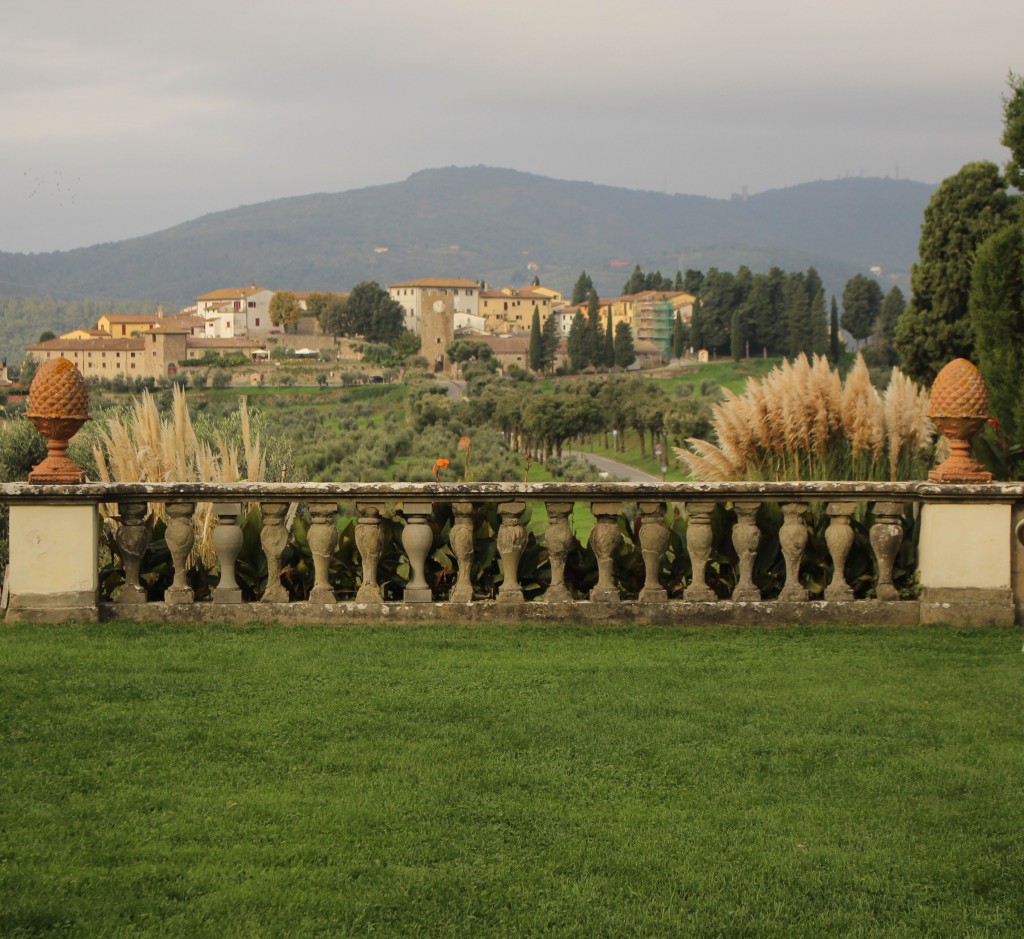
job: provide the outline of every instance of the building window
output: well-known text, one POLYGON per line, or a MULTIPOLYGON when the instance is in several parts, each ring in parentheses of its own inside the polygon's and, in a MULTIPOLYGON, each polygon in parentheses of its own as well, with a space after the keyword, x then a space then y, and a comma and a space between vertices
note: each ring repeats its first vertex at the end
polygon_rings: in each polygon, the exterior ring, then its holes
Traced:
POLYGON ((254 323, 255 321, 255 327, 259 327, 260 325, 260 318, 256 317, 254 323))

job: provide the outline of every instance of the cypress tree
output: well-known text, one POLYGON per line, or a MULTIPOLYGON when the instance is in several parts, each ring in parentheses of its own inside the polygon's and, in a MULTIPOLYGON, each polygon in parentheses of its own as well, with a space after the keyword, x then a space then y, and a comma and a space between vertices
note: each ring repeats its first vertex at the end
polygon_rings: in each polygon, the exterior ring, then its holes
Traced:
POLYGON ((618 323, 615 329, 614 346, 614 363, 621 368, 628 368, 636 359, 632 333, 630 326, 623 320, 618 323))
POLYGON ((567 339, 567 350, 570 369, 574 372, 578 372, 590 365, 591 361, 590 351, 591 349, 589 324, 587 318, 582 311, 578 311, 573 319, 567 339))
POLYGON ((533 310, 531 325, 528 362, 530 369, 537 372, 542 372, 544 368, 543 339, 541 329, 539 310, 535 303, 533 310))
POLYGON ((731 318, 730 339, 730 350, 733 360, 738 362, 744 357, 746 340, 746 336, 745 319, 741 308, 737 307, 734 311, 731 318))
POLYGON ((558 331, 558 323, 555 315, 550 314, 543 324, 542 334, 543 344, 543 361, 544 371, 553 371, 557 357, 560 337, 558 331))
POLYGON ((614 339, 611 307, 607 313, 607 322, 604 340, 604 350, 603 355, 605 367, 611 367, 615 362, 614 339))
POLYGON ((672 356, 677 359, 681 358, 685 352, 685 325, 683 322, 681 313, 677 311, 673 323, 672 346, 672 356))
POLYGON ((593 281, 584 269, 579 276, 574 286, 572 296, 572 304, 576 306, 582 305, 586 300, 589 291, 593 289, 593 281))
POLYGON ((829 338, 829 353, 828 358, 833 366, 838 364, 842 349, 840 333, 838 307, 835 296, 833 294, 831 301, 830 325, 829 338))
POLYGON ((606 364, 604 360, 604 351, 603 332, 600 321, 600 302, 596 290, 592 288, 588 293, 587 300, 587 315, 588 329, 589 363, 599 368, 606 364))
POLYGON ((810 326, 811 352, 817 355, 825 355, 829 350, 829 341, 828 326, 825 302, 825 295, 823 287, 818 287, 810 305, 810 326))

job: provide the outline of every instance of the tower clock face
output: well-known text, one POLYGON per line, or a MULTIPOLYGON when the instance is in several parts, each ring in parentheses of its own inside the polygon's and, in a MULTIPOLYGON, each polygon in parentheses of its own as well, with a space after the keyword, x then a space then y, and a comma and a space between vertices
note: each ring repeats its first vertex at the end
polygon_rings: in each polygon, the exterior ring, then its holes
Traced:
POLYGON ((438 313, 444 312, 445 306, 444 301, 440 300, 436 300, 433 304, 433 310, 438 313))

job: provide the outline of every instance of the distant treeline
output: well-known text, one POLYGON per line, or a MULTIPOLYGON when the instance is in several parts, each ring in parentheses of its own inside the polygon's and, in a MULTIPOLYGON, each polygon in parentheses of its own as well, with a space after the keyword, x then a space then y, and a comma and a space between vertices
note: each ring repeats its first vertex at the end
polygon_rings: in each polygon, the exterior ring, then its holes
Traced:
POLYGON ((13 369, 22 361, 26 347, 39 341, 41 334, 48 331, 57 335, 81 327, 95 327, 98 317, 106 313, 153 312, 154 306, 149 301, 131 302, 115 302, 89 299, 72 301, 59 300, 46 296, 7 296, 0 294, 0 359, 5 359, 13 369))

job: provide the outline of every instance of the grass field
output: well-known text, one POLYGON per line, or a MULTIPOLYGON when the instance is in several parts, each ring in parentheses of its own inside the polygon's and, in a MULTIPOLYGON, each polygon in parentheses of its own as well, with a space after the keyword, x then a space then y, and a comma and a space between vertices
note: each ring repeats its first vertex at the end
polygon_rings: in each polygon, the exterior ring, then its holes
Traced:
POLYGON ((0 935, 353 936, 1019 936, 1024 930, 1024 808, 1019 718, 1024 700, 1020 631, 801 629, 785 631, 388 628, 148 628, 112 625, 4 628, 0 672, 4 745, 0 761, 0 935))

